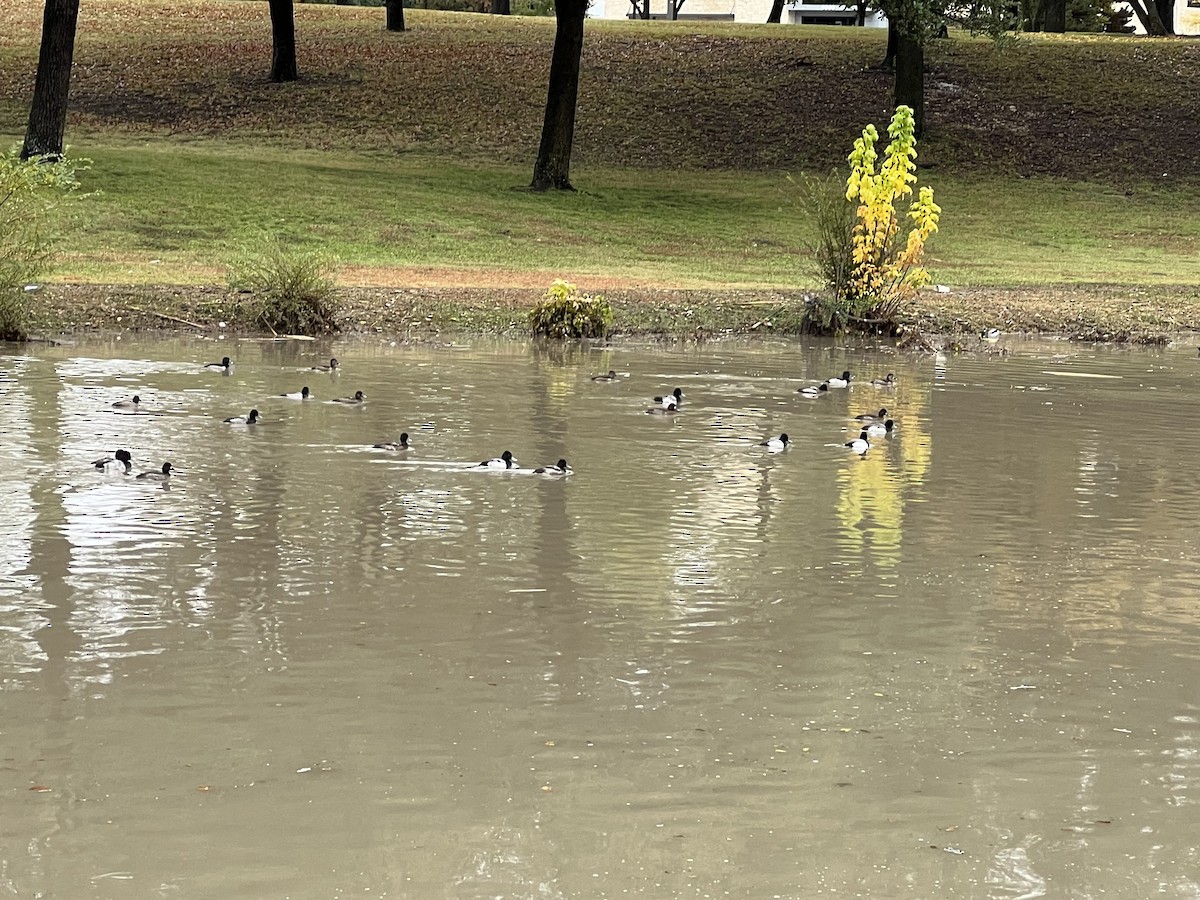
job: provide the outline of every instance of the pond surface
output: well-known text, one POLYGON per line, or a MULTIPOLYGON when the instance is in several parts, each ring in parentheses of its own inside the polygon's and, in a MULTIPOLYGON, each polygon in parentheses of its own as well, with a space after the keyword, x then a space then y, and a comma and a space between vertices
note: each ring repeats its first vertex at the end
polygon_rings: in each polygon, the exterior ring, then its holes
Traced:
POLYGON ((0 895, 64 898, 222 897, 587 898, 618 897, 1200 897, 1200 559, 1197 538, 1200 361, 1193 345, 1151 350, 1001 341, 1007 355, 907 356, 814 343, 550 350, 513 342, 424 349, 378 345, 100 339, 0 356, 0 895), (898 426, 861 459, 841 445, 859 432, 849 416, 886 407, 898 426), (848 368, 862 380, 896 373, 894 389, 858 384, 809 402, 795 390, 848 368), (165 485, 91 467, 119 447, 132 452, 135 474, 172 462, 179 472, 165 485), (650 399, 680 386, 685 398, 677 416, 647 416, 650 399), (508 448, 526 471, 494 472, 470 467, 508 448), (562 456, 575 474, 555 480, 526 473, 562 456), (264 417, 254 428, 222 423, 254 406, 264 417), (199 367, 226 354, 237 364, 228 376, 199 367), (318 400, 301 403, 275 396, 308 385, 318 400), (792 442, 781 454, 757 445, 783 431, 792 442), (409 452, 370 449, 409 432, 409 452), (368 398, 360 407, 323 402, 358 390, 368 398), (306 371, 336 354, 340 374, 306 371), (625 375, 613 384, 589 379, 611 368, 625 375), (136 393, 137 412, 111 407, 136 393))

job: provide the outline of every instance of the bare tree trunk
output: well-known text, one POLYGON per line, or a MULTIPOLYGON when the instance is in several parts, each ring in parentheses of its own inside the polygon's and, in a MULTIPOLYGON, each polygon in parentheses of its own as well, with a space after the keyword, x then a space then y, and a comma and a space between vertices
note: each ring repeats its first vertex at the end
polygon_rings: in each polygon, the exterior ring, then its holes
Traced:
POLYGON ((1046 7, 1047 5, 1046 0, 1036 0, 1031 5, 1031 12, 1028 19, 1028 25, 1026 29, 1031 32, 1043 32, 1045 29, 1046 7))
POLYGON ((491 12, 500 15, 511 15, 511 7, 510 0, 491 0, 491 12))
POLYGON ((782 12, 784 5, 784 0, 774 0, 767 20, 765 21, 769 24, 776 24, 781 23, 782 12))
POLYGON ((1154 0, 1128 0, 1130 6, 1134 11, 1148 35, 1157 36, 1164 36, 1169 34, 1163 21, 1158 7, 1154 0))
POLYGON ((1154 4, 1157 8, 1160 21, 1162 22, 1165 33, 1169 35, 1175 35, 1175 30, 1174 23, 1175 17, 1174 12, 1176 0, 1154 0, 1154 4))
POLYGON ((572 150, 587 0, 555 0, 556 33, 553 47, 543 128, 530 189, 537 191, 558 190, 574 190, 569 179, 570 160, 572 150))
POLYGON ((924 50, 920 38, 905 34, 899 34, 897 42, 894 101, 896 106, 906 105, 913 109, 915 133, 919 139, 924 134, 924 50))
POLYGON ((899 33, 895 18, 889 14, 888 18, 887 35, 887 43, 884 57, 880 64, 880 68, 884 71, 893 71, 895 68, 898 49, 899 33))
POLYGON ((405 31, 404 11, 403 0, 386 0, 386 31, 392 31, 401 32, 405 31))
POLYGON ((1066 0, 1043 0, 1044 18, 1044 27, 1046 32, 1053 33, 1066 33, 1066 0))
POLYGON ((69 95, 74 43, 80 0, 45 0, 42 34, 34 91, 21 157, 25 160, 38 155, 58 159, 62 156, 69 95))
POLYGON ((298 76, 296 52, 294 14, 293 0, 268 0, 272 29, 273 50, 270 77, 273 82, 288 82, 297 80, 298 76))

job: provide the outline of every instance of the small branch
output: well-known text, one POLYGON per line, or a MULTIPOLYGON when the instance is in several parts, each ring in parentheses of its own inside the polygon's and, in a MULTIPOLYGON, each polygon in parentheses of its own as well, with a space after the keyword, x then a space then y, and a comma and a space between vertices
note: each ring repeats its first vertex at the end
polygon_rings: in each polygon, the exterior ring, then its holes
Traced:
POLYGON ((130 304, 126 304, 127 309, 147 315, 154 316, 188 326, 203 330, 207 326, 167 314, 155 311, 148 311, 130 304))
POLYGON ((268 328, 274 338, 278 338, 279 336, 275 329, 270 324, 266 319, 265 311, 259 315, 259 321, 268 328))

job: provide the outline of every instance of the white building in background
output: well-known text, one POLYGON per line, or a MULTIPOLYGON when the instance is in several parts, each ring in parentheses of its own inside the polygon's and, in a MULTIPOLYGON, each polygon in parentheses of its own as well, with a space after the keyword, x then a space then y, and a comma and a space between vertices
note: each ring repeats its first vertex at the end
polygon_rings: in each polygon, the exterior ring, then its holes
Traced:
POLYGON ((1181 35, 1200 35, 1200 0, 1177 0, 1175 10, 1175 33, 1181 35))
MULTIPOLYGON (((591 0, 589 15, 596 18, 614 19, 641 18, 642 3, 650 2, 650 19, 719 20, 753 24, 765 23, 771 11, 773 0, 591 0)), ((783 22, 791 24, 855 25, 857 9, 826 0, 788 0, 784 7, 783 22)), ((886 18, 877 12, 867 11, 865 24, 869 27, 886 27, 886 18)))
MULTIPOLYGON (((640 18, 639 11, 643 2, 650 2, 650 19, 672 19, 672 9, 677 9, 676 19, 720 20, 754 24, 765 23, 772 7, 772 0, 635 0, 624 0, 592 0, 588 12, 591 17, 611 19, 640 18)), ((856 5, 845 6, 820 0, 788 0, 784 6, 783 21, 789 24, 812 24, 855 25, 856 5)), ((1175 33, 1179 35, 1200 35, 1200 0, 1175 0, 1175 33)), ((875 11, 867 10, 865 23, 867 27, 887 27, 886 17, 875 11)), ((1131 21, 1139 33, 1145 33, 1135 14, 1131 21)))
MULTIPOLYGON (((789 0, 784 7, 783 22, 790 24, 817 24, 857 26, 858 5, 846 6, 821 0, 789 0)), ((874 28, 887 28, 887 19, 883 14, 875 10, 867 9, 864 14, 864 26, 874 28)))
MULTIPOLYGON (((1200 35, 1200 0, 1176 0, 1174 8, 1174 34, 1179 35, 1200 35)), ((1145 30, 1135 12, 1130 20, 1137 34, 1144 34, 1145 30)), ((1119 7, 1130 8, 1125 4, 1114 4, 1119 7)))

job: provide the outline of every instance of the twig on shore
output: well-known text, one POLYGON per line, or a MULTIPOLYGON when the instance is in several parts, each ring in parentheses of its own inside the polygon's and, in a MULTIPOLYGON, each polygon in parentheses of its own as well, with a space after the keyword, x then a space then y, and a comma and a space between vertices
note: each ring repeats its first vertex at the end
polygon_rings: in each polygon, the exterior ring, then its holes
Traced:
POLYGON ((207 326, 161 312, 145 310, 127 303, 126 307, 130 310, 144 314, 154 316, 202 330, 204 330, 207 326))

